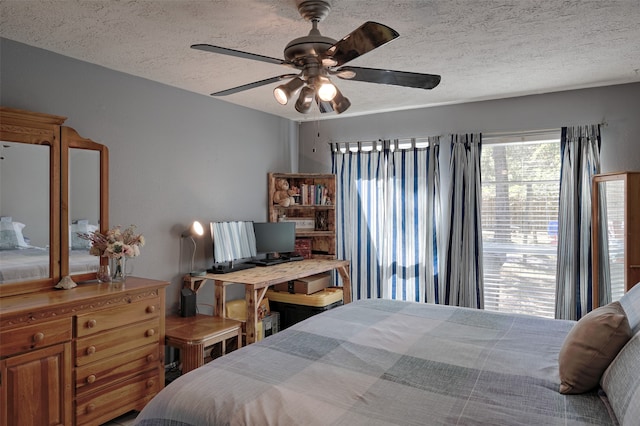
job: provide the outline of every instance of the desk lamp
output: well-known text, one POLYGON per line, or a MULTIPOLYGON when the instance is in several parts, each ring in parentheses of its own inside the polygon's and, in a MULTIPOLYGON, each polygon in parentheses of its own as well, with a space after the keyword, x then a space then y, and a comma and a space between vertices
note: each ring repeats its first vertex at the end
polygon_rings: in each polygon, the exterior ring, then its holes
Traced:
POLYGON ((191 262, 191 269, 190 276, 201 276, 206 274, 206 271, 194 271, 194 261, 197 245, 194 237, 198 237, 204 235, 204 229, 199 221, 194 221, 192 225, 187 230, 182 233, 182 238, 189 237, 193 244, 193 248, 191 262))

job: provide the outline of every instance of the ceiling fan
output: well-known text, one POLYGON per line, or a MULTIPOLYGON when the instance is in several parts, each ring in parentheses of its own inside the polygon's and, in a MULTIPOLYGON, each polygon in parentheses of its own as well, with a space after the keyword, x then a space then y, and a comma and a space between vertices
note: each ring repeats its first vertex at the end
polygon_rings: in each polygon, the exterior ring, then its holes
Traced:
POLYGON ((206 44, 195 44, 190 47, 194 49, 287 66, 300 70, 299 74, 285 74, 224 90, 212 93, 211 96, 224 96, 288 79, 289 81, 276 87, 273 93, 277 101, 284 106, 299 92, 295 107, 297 111, 304 114, 310 112, 314 99, 321 113, 335 112, 339 114, 347 110, 351 104, 331 81, 329 76, 335 76, 341 79, 425 89, 432 89, 439 84, 441 77, 437 75, 361 67, 343 66, 348 62, 398 37, 398 33, 389 27, 379 23, 368 21, 339 41, 321 35, 317 26, 329 13, 331 6, 327 0, 304 0, 298 6, 298 10, 302 17, 312 23, 312 28, 307 36, 297 38, 288 43, 284 50, 284 60, 242 51, 206 44))

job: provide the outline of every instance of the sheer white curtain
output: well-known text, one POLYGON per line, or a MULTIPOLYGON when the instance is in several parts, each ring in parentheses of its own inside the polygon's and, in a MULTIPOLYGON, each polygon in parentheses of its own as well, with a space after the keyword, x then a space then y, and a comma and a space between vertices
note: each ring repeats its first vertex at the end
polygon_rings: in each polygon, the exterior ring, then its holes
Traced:
POLYGON ((558 257, 556 277, 556 318, 577 320, 592 309, 591 231, 591 208, 592 204, 591 193, 591 177, 600 172, 600 149, 601 141, 599 124, 574 127, 563 127, 561 137, 561 172, 558 229, 558 257))
POLYGON ((439 172, 437 160, 440 140, 436 137, 423 140, 425 147, 417 147, 419 141, 411 140, 408 148, 400 149, 403 143, 397 140, 372 143, 373 149, 363 150, 361 145, 335 144, 332 154, 333 171, 337 176, 337 193, 336 202, 338 257, 350 260, 353 299, 383 298, 418 301, 436 302, 437 292, 437 250, 435 225, 439 212, 439 172))
POLYGON ((481 220, 481 205, 482 201, 480 163, 481 147, 481 134, 451 135, 451 157, 449 167, 450 176, 446 209, 448 216, 444 218, 443 229, 444 240, 443 244, 444 250, 440 257, 440 283, 441 303, 483 309, 484 302, 481 220))

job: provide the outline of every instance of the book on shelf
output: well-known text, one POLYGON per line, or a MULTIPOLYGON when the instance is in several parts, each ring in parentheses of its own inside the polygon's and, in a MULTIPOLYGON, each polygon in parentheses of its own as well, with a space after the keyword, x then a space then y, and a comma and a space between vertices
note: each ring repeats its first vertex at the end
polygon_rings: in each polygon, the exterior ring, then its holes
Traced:
POLYGON ((300 201, 300 205, 328 205, 330 201, 328 192, 328 188, 324 185, 320 184, 303 184, 305 183, 299 185, 300 201))

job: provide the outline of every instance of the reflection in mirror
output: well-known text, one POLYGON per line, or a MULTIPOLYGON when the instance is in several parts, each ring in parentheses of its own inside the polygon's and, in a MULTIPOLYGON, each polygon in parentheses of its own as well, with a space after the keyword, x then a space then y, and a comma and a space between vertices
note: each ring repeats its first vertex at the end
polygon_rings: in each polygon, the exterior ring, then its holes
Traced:
POLYGON ((50 277, 50 220, 49 216, 50 196, 49 178, 50 174, 50 149, 49 145, 27 144, 12 142, 1 142, 0 151, 0 283, 8 283, 46 278, 50 277))
POLYGON ((80 238, 78 233, 87 233, 99 230, 100 224, 100 151, 69 148, 69 187, 68 195, 69 217, 69 275, 93 272, 97 271, 99 264, 99 259, 89 254, 90 241, 80 238))
POLYGON ((89 255, 90 242, 78 237, 78 233, 88 233, 98 230, 105 232, 108 227, 108 148, 103 145, 81 136, 73 128, 61 126, 62 153, 61 157, 61 227, 64 231, 61 236, 61 276, 70 276, 77 283, 96 279, 96 273, 100 264, 106 264, 106 259, 89 255))
POLYGON ((601 204, 601 211, 600 232, 603 248, 600 260, 602 269, 601 276, 609 278, 600 281, 603 285, 605 294, 609 291, 611 296, 610 301, 617 301, 623 296, 625 288, 624 265, 625 254, 624 249, 624 180, 610 180, 598 182, 601 204))

